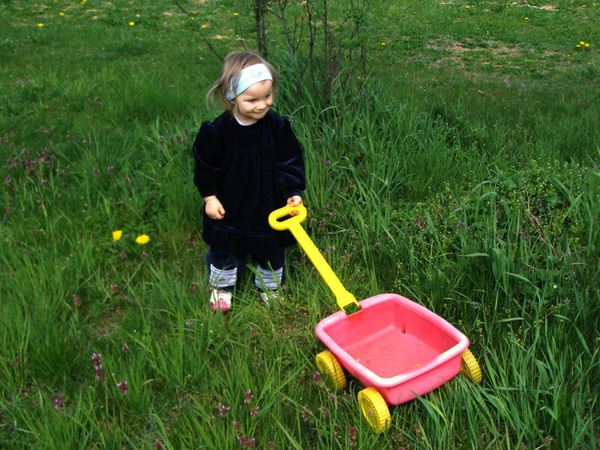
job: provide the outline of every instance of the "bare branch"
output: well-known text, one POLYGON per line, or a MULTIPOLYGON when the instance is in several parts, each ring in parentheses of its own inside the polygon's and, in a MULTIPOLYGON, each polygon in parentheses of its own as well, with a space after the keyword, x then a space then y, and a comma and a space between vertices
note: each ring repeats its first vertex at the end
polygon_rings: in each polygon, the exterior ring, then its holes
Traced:
MULTIPOLYGON (((223 61, 224 57, 217 51, 208 38, 202 30, 200 30, 200 36, 203 41, 212 54, 216 56, 219 60, 223 61)), ((173 3, 185 14, 192 18, 192 19, 196 19, 196 15, 190 12, 181 5, 177 0, 173 0, 173 3)))

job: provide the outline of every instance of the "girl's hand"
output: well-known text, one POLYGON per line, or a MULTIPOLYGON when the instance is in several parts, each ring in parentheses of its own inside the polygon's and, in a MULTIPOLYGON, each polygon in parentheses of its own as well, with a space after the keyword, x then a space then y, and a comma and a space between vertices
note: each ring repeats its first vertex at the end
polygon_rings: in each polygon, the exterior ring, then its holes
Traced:
MULTIPOLYGON (((302 204, 303 204, 303 200, 301 196, 297 195, 295 195, 287 199, 287 205, 290 206, 298 206, 302 204)), ((294 216, 298 214, 298 212, 296 211, 291 211, 289 216, 294 216)))
POLYGON ((220 220, 224 218, 225 212, 224 208, 221 203, 216 196, 212 196, 204 198, 205 204, 205 211, 209 218, 216 220, 220 220))

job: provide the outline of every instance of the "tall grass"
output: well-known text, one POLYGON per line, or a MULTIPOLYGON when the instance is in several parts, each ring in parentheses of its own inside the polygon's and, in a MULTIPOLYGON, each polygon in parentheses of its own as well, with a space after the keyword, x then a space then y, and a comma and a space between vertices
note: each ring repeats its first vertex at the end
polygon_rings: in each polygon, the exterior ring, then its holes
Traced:
MULTIPOLYGON (((445 51, 440 42, 459 41, 475 48, 488 40, 483 22, 503 40, 548 50, 562 39, 522 27, 524 13, 515 6, 489 5, 490 12, 466 3, 409 2, 412 12, 395 3, 373 2, 371 8, 384 31, 403 18, 404 30, 370 37, 373 78, 335 88, 327 109, 306 81, 305 60, 274 51, 273 62, 281 68, 283 84, 276 108, 289 116, 304 147, 309 179, 306 202, 310 210, 306 228, 348 289, 360 299, 383 292, 401 293, 444 317, 467 334, 485 377, 477 387, 460 376, 416 401, 393 408, 390 432, 374 436, 360 416, 355 396, 361 386, 353 379, 345 392, 334 392, 316 375, 313 360, 322 347, 312 333, 317 322, 335 310, 333 298, 298 248, 290 250, 284 303, 267 309, 259 303, 248 272, 236 293, 234 311, 224 318, 206 310, 205 247, 199 236, 200 201, 192 186, 190 145, 200 122, 216 113, 203 104, 203 93, 219 68, 197 38, 199 24, 176 14, 170 3, 158 2, 145 11, 124 2, 83 6, 51 1, 45 8, 16 1, 0 4, 0 97, 1 192, 0 249, 0 447, 5 448, 330 448, 595 448, 598 432, 599 203, 598 90, 593 81, 598 62, 594 52, 576 54, 569 69, 519 53, 510 60, 548 73, 510 71, 504 63, 495 69, 474 70, 484 52, 465 55, 463 71, 429 64, 445 51), (152 239, 143 247, 133 241, 144 232, 152 239), (111 241, 112 230, 124 231, 122 240, 111 241), (63 7, 67 21, 54 14, 63 7), (126 24, 139 13, 135 28, 126 24), (467 29, 478 38, 467 42, 467 29), (381 46, 384 36, 398 37, 381 46)), ((201 6, 221 51, 236 45, 229 31, 250 32, 250 22, 230 23, 233 10, 244 14, 245 3, 232 1, 201 6)), ((568 42, 577 23, 587 30, 581 5, 561 2, 561 17, 527 9, 531 21, 540 20, 568 42)), ((591 7, 584 13, 597 21, 597 12, 591 7)))

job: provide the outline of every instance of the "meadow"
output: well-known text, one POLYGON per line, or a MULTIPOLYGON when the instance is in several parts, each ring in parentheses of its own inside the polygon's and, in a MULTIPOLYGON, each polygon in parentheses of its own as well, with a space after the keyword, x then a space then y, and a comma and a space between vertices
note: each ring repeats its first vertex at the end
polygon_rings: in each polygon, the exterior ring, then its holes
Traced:
POLYGON ((249 274, 236 291, 234 310, 226 316, 212 314, 207 307, 206 248, 200 236, 202 202, 192 182, 191 144, 201 123, 220 113, 203 98, 220 69, 219 57, 231 50, 256 47, 253 2, 238 0, 126 1, 0 0, 0 415, 0 449, 102 449, 106 448, 205 449, 593 449, 599 440, 600 185, 600 3, 591 0, 523 1, 344 0, 290 2, 285 22, 275 1, 266 17, 269 60, 279 69, 282 82, 275 109, 289 117, 304 148, 307 170, 307 231, 347 288, 359 299, 386 292, 400 293, 439 314, 466 334, 484 375, 478 386, 461 375, 411 403, 392 407, 390 430, 374 435, 360 414, 355 394, 363 387, 352 379, 344 391, 334 391, 316 371, 314 356, 324 348, 314 335, 315 324, 336 310, 335 300, 299 248, 290 250, 284 302, 268 308, 260 304, 249 274), (303 15, 308 4, 319 14, 328 3, 332 42, 322 42, 324 22, 316 25, 315 55, 307 60, 310 30, 303 15), (333 72, 327 62, 332 48, 341 59, 333 72))

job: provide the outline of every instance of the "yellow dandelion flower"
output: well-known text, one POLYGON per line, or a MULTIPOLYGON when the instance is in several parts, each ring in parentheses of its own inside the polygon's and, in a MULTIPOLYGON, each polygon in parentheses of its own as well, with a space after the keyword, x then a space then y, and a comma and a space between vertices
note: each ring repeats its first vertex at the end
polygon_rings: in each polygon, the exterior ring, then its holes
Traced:
POLYGON ((150 237, 146 234, 142 234, 138 236, 137 236, 135 240, 135 242, 139 245, 145 245, 150 241, 150 237))
POLYGON ((586 42, 584 45, 584 47, 589 47, 590 45, 590 44, 586 42))
POLYGON ((524 20, 527 21, 529 20, 529 17, 524 17, 524 20))
POLYGON ((81 5, 86 6, 87 4, 87 0, 82 0, 80 1, 81 5))
POLYGON ((117 241, 121 239, 123 234, 122 230, 116 230, 112 232, 112 237, 113 241, 117 241))
POLYGON ((585 41, 580 41, 579 44, 583 46, 584 44, 585 46, 585 41))
POLYGON ((61 17, 64 17, 65 15, 65 13, 61 11, 61 13, 60 11, 58 15, 61 17))
POLYGON ((578 48, 582 47, 581 46, 581 44, 576 44, 575 46, 578 48))
POLYGON ((38 28, 40 28, 44 27, 44 23, 39 22, 36 24, 38 28))
POLYGON ((386 42, 380 42, 380 46, 384 47, 385 46, 387 45, 386 42))
POLYGON ((239 13, 235 12, 234 13, 233 11, 232 16, 237 17, 239 16, 239 13))
POLYGON ((210 26, 206 23, 202 24, 200 28, 203 29, 209 28, 207 27, 210 26))
POLYGON ((131 21, 127 24, 131 27, 133 27, 137 24, 133 21, 131 21))

